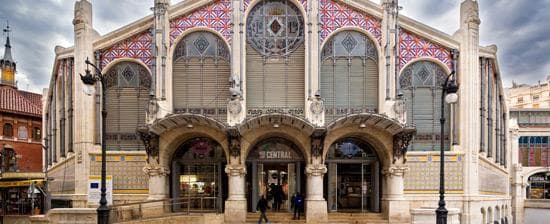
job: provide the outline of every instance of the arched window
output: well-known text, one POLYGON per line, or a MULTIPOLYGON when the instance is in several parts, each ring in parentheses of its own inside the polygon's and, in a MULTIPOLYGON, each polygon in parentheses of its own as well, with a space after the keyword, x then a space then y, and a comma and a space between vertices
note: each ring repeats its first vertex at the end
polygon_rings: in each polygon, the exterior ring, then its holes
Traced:
POLYGON ((12 146, 7 144, 4 144, 2 148, 0 153, 1 161, 1 168, 2 172, 16 172, 17 170, 17 159, 16 154, 12 146))
POLYGON ((41 141, 41 129, 37 127, 34 127, 33 129, 32 136, 33 140, 39 141, 40 139, 41 141))
POLYGON ((28 138, 28 132, 26 127, 24 126, 19 126, 18 129, 18 139, 25 140, 28 138))
MULTIPOLYGON (((418 61, 408 66, 403 70, 399 80, 399 83, 406 101, 407 117, 407 122, 414 125, 418 132, 409 147, 409 150, 416 151, 435 151, 439 150, 440 144, 440 114, 442 86, 445 81, 446 75, 445 71, 438 65, 433 62, 427 61, 418 61)), ((444 138, 447 142, 450 136, 449 129, 450 124, 449 119, 449 106, 446 106, 444 114, 447 119, 444 138)))
POLYGON ((325 116, 325 120, 331 120, 339 116, 351 113, 371 112, 376 114, 378 105, 378 60, 377 51, 373 41, 365 35, 356 31, 344 31, 337 34, 328 41, 323 48, 321 55, 321 95, 325 102, 326 111, 325 116))
POLYGON ((3 127, 3 136, 6 137, 11 137, 9 138, 13 137, 13 128, 12 124, 8 123, 5 123, 3 127))
POLYGON ((225 122, 227 116, 226 107, 229 96, 230 58, 228 50, 224 41, 214 34, 209 32, 195 32, 188 35, 177 44, 174 54, 173 71, 173 87, 174 109, 176 113, 194 113, 208 115, 225 122))
POLYGON ((138 140, 136 133, 136 128, 145 123, 145 116, 146 108, 149 97, 149 91, 151 83, 151 79, 147 70, 142 66, 133 62, 120 62, 111 68, 106 74, 106 107, 107 111, 106 128, 106 144, 108 150, 143 150, 143 146, 138 140))
POLYGON ((246 50, 246 83, 247 109, 254 115, 269 113, 273 111, 293 114, 299 116, 304 116, 305 98, 304 92, 305 72, 304 19, 297 6, 287 0, 266 0, 260 2, 252 8, 247 18, 246 37, 247 41, 246 50))

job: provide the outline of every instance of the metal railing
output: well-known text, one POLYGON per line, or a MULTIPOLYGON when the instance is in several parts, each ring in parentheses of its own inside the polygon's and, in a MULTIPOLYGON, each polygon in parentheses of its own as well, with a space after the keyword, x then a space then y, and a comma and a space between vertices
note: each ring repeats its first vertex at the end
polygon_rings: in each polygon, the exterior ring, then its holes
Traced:
POLYGON ((148 201, 116 205, 110 206, 110 223, 113 223, 143 219, 157 218, 175 215, 188 215, 196 213, 218 213, 222 212, 221 203, 219 203, 220 199, 219 197, 184 197, 178 198, 156 200, 152 200, 148 201))

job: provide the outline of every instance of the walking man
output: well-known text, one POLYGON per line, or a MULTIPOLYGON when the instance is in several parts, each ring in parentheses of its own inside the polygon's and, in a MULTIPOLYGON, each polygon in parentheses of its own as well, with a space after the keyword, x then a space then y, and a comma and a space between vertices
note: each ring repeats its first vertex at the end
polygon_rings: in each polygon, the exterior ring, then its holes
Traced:
POLYGON ((300 219, 300 213, 302 212, 304 204, 304 199, 302 195, 298 192, 294 198, 293 205, 294 203, 294 219, 300 219))
POLYGON ((258 224, 262 223, 262 219, 263 221, 264 219, 267 224, 268 220, 265 213, 268 208, 268 203, 264 196, 262 195, 261 199, 259 200, 257 204, 257 208, 255 208, 261 212, 261 213, 260 217, 258 221, 258 224))

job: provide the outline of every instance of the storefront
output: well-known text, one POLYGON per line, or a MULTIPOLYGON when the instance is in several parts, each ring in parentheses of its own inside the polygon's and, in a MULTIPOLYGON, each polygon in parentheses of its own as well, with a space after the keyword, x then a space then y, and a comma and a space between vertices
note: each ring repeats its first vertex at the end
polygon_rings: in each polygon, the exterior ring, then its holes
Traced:
POLYGON ((43 185, 43 180, 21 180, 17 181, 4 181, 0 182, 0 215, 21 215, 40 214, 43 207, 43 195, 41 190, 39 190, 43 185))
POLYGON ((200 137, 188 140, 178 148, 172 160, 171 194, 171 198, 174 199, 173 208, 174 212, 183 212, 204 211, 223 212, 223 203, 227 194, 227 175, 223 172, 226 162, 224 153, 220 145, 215 141, 209 138, 200 137))
POLYGON ((540 172, 542 173, 538 173, 531 175, 528 179, 528 183, 529 185, 527 189, 527 198, 530 199, 550 199, 550 172, 540 172))
POLYGON ((261 141, 255 145, 247 158, 247 170, 251 171, 250 175, 247 175, 247 180, 246 187, 248 194, 248 203, 249 211, 256 211, 256 202, 264 195, 274 211, 291 211, 291 202, 292 196, 298 193, 304 193, 305 183, 303 176, 304 158, 295 144, 285 138, 273 137, 261 141))
POLYGON ((326 190, 325 194, 328 202, 328 207, 330 212, 380 212, 380 193, 381 189, 380 184, 380 162, 372 146, 366 142, 356 138, 344 138, 336 142, 330 146, 326 161, 328 169, 328 174, 325 180, 326 190))

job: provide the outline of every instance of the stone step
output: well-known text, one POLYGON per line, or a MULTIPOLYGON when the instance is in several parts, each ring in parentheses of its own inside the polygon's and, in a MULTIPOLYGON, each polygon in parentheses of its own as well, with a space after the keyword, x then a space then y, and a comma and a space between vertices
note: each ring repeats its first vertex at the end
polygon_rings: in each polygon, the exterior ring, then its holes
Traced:
MULTIPOLYGON (((328 213, 328 221, 325 223, 344 224, 371 224, 369 223, 378 224, 389 224, 388 220, 384 219, 383 214, 379 213, 328 213)), ((278 213, 268 212, 266 215, 270 223, 305 223, 306 221, 304 216, 301 217, 301 220, 293 220, 293 213, 280 212, 278 213)), ((260 213, 247 213, 246 223, 257 223, 260 213)))

